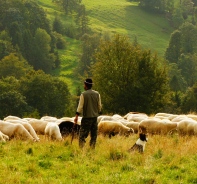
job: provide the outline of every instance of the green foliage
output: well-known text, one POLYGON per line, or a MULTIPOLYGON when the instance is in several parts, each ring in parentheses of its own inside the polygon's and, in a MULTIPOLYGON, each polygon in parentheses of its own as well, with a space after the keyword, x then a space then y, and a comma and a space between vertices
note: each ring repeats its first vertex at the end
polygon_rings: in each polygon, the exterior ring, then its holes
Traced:
POLYGON ((15 52, 15 50, 12 44, 11 39, 8 34, 7 31, 4 31, 0 32, 0 60, 5 56, 9 55, 10 53, 15 52))
POLYGON ((27 103, 34 109, 38 110, 40 116, 48 115, 60 117, 64 116, 66 112, 66 109, 69 108, 70 104, 70 94, 68 89, 67 84, 57 78, 47 75, 40 71, 37 72, 30 73, 25 79, 24 77, 22 81, 21 82, 21 91, 22 93, 26 98, 27 103))
POLYGON ((179 30, 175 30, 171 35, 169 43, 169 45, 166 50, 165 54, 165 58, 169 61, 175 63, 177 63, 181 53, 181 32, 179 30))
POLYGON ((65 12, 66 14, 71 13, 74 11, 76 11, 82 0, 60 0, 59 2, 61 6, 65 12))
POLYGON ((78 65, 77 72, 78 70, 79 74, 83 76, 86 72, 90 77, 91 75, 90 67, 95 63, 95 60, 93 56, 95 52, 95 51, 98 47, 100 42, 100 36, 96 34, 92 35, 84 34, 81 39, 82 41, 82 53, 79 64, 78 65))
POLYGON ((135 46, 130 43, 128 38, 124 36, 115 35, 112 41, 103 41, 95 55, 96 62, 92 69, 93 77, 97 88, 100 92, 103 100, 102 101, 104 109, 108 112, 119 113, 125 113, 131 111, 137 111, 141 112, 152 113, 160 109, 164 108, 168 100, 167 96, 169 91, 168 86, 167 71, 165 65, 161 67, 159 59, 156 55, 152 55, 150 51, 142 50, 139 46, 135 46))
POLYGON ((79 38, 85 34, 89 32, 88 24, 89 22, 88 17, 86 11, 85 5, 82 4, 81 6, 80 4, 77 10, 77 15, 75 19, 75 20, 77 27, 77 37, 79 38))
POLYGON ((183 19, 181 8, 176 8, 173 13, 172 16, 173 27, 177 29, 184 23, 184 17, 183 19))
POLYGON ((36 46, 35 50, 36 54, 35 59, 33 65, 35 70, 39 70, 40 69, 46 72, 46 73, 50 71, 54 66, 54 58, 52 57, 52 53, 50 54, 51 47, 50 46, 51 38, 50 36, 45 30, 38 28, 35 34, 35 46, 36 46))
MULTIPOLYGON (((2 30, 6 30, 9 35, 11 39, 12 44, 16 49, 19 55, 21 53, 23 57, 27 60, 27 62, 33 66, 35 70, 41 69, 46 72, 49 72, 55 67, 54 62, 56 58, 54 54, 54 50, 55 44, 53 39, 49 22, 43 9, 35 2, 31 1, 26 1, 12 0, 7 3, 6 1, 2 1, 1 6, 5 8, 3 9, 0 8, 0 15, 2 27, 2 30)), ((4 52, 5 42, 2 46, 1 53, 2 57, 6 55, 4 52)))
POLYGON ((56 16, 55 18, 52 27, 53 25, 53 29, 52 30, 60 34, 63 34, 64 32, 63 24, 60 18, 56 16))
POLYGON ((9 54, 11 55, 5 57, 1 60, 0 61, 0 78, 1 78, 9 76, 13 76, 17 79, 19 79, 25 75, 28 70, 32 70, 32 69, 25 60, 21 59, 13 54, 9 54))
POLYGON ((26 104, 26 99, 24 95, 21 94, 19 90, 20 88, 20 82, 15 77, 9 76, 11 77, 6 77, 2 79, 0 79, 0 92, 1 90, 0 99, 0 118, 7 117, 5 116, 12 115, 16 115, 20 117, 22 117, 23 114, 28 111, 29 107, 27 103, 26 104))
POLYGON ((140 6, 148 10, 152 10, 156 11, 160 13, 164 13, 166 11, 172 11, 173 6, 174 2, 174 0, 155 0, 157 1, 153 0, 140 0, 139 2, 139 6, 140 6))
POLYGON ((187 83, 187 86, 190 87, 194 85, 194 84, 197 80, 197 54, 182 54, 179 60, 178 64, 180 69, 181 69, 181 73, 183 77, 187 83))
POLYGON ((66 42, 64 37, 60 34, 56 32, 53 33, 53 34, 55 38, 56 42, 55 40, 56 44, 56 48, 59 49, 65 49, 66 47, 66 42))
POLYGON ((182 101, 181 108, 184 113, 191 112, 196 112, 197 110, 197 83, 195 83, 190 89, 189 87, 185 94, 182 101))
MULTIPOLYGON (((177 78, 179 81, 180 89, 186 90, 187 87, 190 87, 194 85, 194 84, 197 80, 196 73, 197 67, 196 54, 195 54, 197 50, 197 38, 196 40, 197 34, 197 28, 193 24, 186 22, 188 23, 185 23, 172 33, 171 36, 168 48, 166 50, 165 56, 167 60, 171 63, 177 63, 177 70, 181 71, 181 75, 177 76, 177 78), (183 82, 180 81, 182 80, 183 82)), ((171 75, 171 81, 174 76, 171 75)))

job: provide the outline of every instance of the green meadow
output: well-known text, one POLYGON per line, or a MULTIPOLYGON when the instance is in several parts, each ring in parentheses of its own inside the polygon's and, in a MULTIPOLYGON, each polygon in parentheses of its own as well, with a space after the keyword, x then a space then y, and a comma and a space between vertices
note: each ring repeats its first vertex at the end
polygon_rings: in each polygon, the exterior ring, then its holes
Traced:
MULTIPOLYGON (((145 11, 138 7, 136 3, 132 3, 126 0, 98 0, 82 0, 82 3, 85 5, 89 22, 89 26, 91 29, 93 31, 100 34, 107 34, 111 35, 116 34, 121 34, 126 35, 130 38, 131 42, 137 38, 138 43, 145 49, 150 49, 155 52, 162 58, 169 43, 170 35, 173 31, 168 22, 164 16, 145 11)), ((64 50, 59 50, 61 57, 61 61, 62 63, 60 68, 55 70, 52 74, 61 78, 66 81, 72 94, 76 94, 76 88, 82 84, 78 81, 78 77, 74 71, 79 61, 79 57, 81 52, 80 41, 73 39, 65 38, 67 43, 67 48, 64 50)), ((62 22, 65 26, 72 24, 72 19, 64 14, 62 10, 56 4, 52 3, 52 0, 37 0, 38 4, 43 7, 51 23, 51 25, 56 15, 60 17, 62 22)))
POLYGON ((136 152, 130 153, 126 151, 134 144, 138 137, 136 134, 126 138, 117 136, 110 139, 99 135, 95 150, 91 150, 88 145, 89 141, 88 137, 86 145, 83 150, 79 149, 77 140, 75 138, 71 146, 71 137, 67 137, 64 141, 60 142, 50 141, 44 136, 40 136, 41 141, 32 143, 33 142, 18 140, 12 140, 5 143, 0 143, 0 155, 1 159, 0 166, 1 170, 0 175, 0 183, 5 184, 33 184, 94 184, 152 184, 174 184, 187 183, 192 184, 197 183, 196 169, 197 163, 197 151, 196 137, 180 137, 176 135, 172 136, 161 136, 159 135, 151 136, 150 135, 143 154, 136 152))
POLYGON ((140 44, 146 49, 150 49, 154 52, 156 52, 161 56, 163 56, 169 41, 170 35, 173 31, 169 24, 163 15, 155 14, 143 10, 137 6, 137 3, 132 3, 126 0, 107 0, 109 1, 101 0, 98 1, 94 0, 90 1, 88 0, 84 0, 81 2, 85 4, 90 23, 90 27, 96 32, 101 33, 109 33, 113 34, 117 33, 121 34, 126 35, 131 38, 132 42, 136 36, 137 39, 139 44, 140 44))

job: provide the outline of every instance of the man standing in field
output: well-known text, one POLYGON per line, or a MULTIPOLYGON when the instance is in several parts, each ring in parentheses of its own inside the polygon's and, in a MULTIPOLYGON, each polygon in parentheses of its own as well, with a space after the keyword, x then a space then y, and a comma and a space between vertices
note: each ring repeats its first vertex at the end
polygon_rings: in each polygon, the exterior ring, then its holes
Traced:
POLYGON ((86 141, 84 140, 88 137, 89 131, 90 133, 91 138, 90 143, 90 147, 94 149, 95 147, 97 136, 98 125, 97 118, 101 112, 101 99, 100 94, 96 91, 91 89, 93 84, 92 79, 89 78, 84 81, 84 87, 85 91, 82 93, 81 93, 79 102, 75 118, 74 120, 75 124, 77 123, 79 114, 82 114, 81 127, 80 126, 79 139, 79 147, 82 148, 84 147, 86 141))

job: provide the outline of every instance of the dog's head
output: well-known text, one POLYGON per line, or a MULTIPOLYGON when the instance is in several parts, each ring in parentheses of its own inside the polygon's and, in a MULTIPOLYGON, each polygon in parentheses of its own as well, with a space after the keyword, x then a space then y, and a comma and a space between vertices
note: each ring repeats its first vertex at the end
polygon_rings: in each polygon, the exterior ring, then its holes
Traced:
POLYGON ((146 141, 147 143, 148 140, 147 135, 143 133, 141 133, 140 132, 139 137, 141 141, 146 141))

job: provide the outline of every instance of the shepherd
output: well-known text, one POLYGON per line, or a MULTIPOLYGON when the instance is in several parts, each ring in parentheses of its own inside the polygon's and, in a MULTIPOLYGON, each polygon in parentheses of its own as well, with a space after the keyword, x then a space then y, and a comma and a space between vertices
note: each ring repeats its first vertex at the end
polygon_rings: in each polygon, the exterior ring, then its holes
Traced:
POLYGON ((90 138, 91 136, 90 143, 90 147, 94 149, 96 144, 98 127, 97 117, 101 114, 101 109, 102 107, 101 102, 101 98, 99 92, 92 90, 93 81, 89 78, 87 78, 84 82, 84 90, 86 90, 82 93, 81 93, 78 106, 76 113, 75 120, 74 118, 74 123, 77 124, 79 115, 82 114, 81 125, 79 133, 79 147, 82 148, 84 147, 86 141, 85 140, 88 136, 90 131, 90 138))

